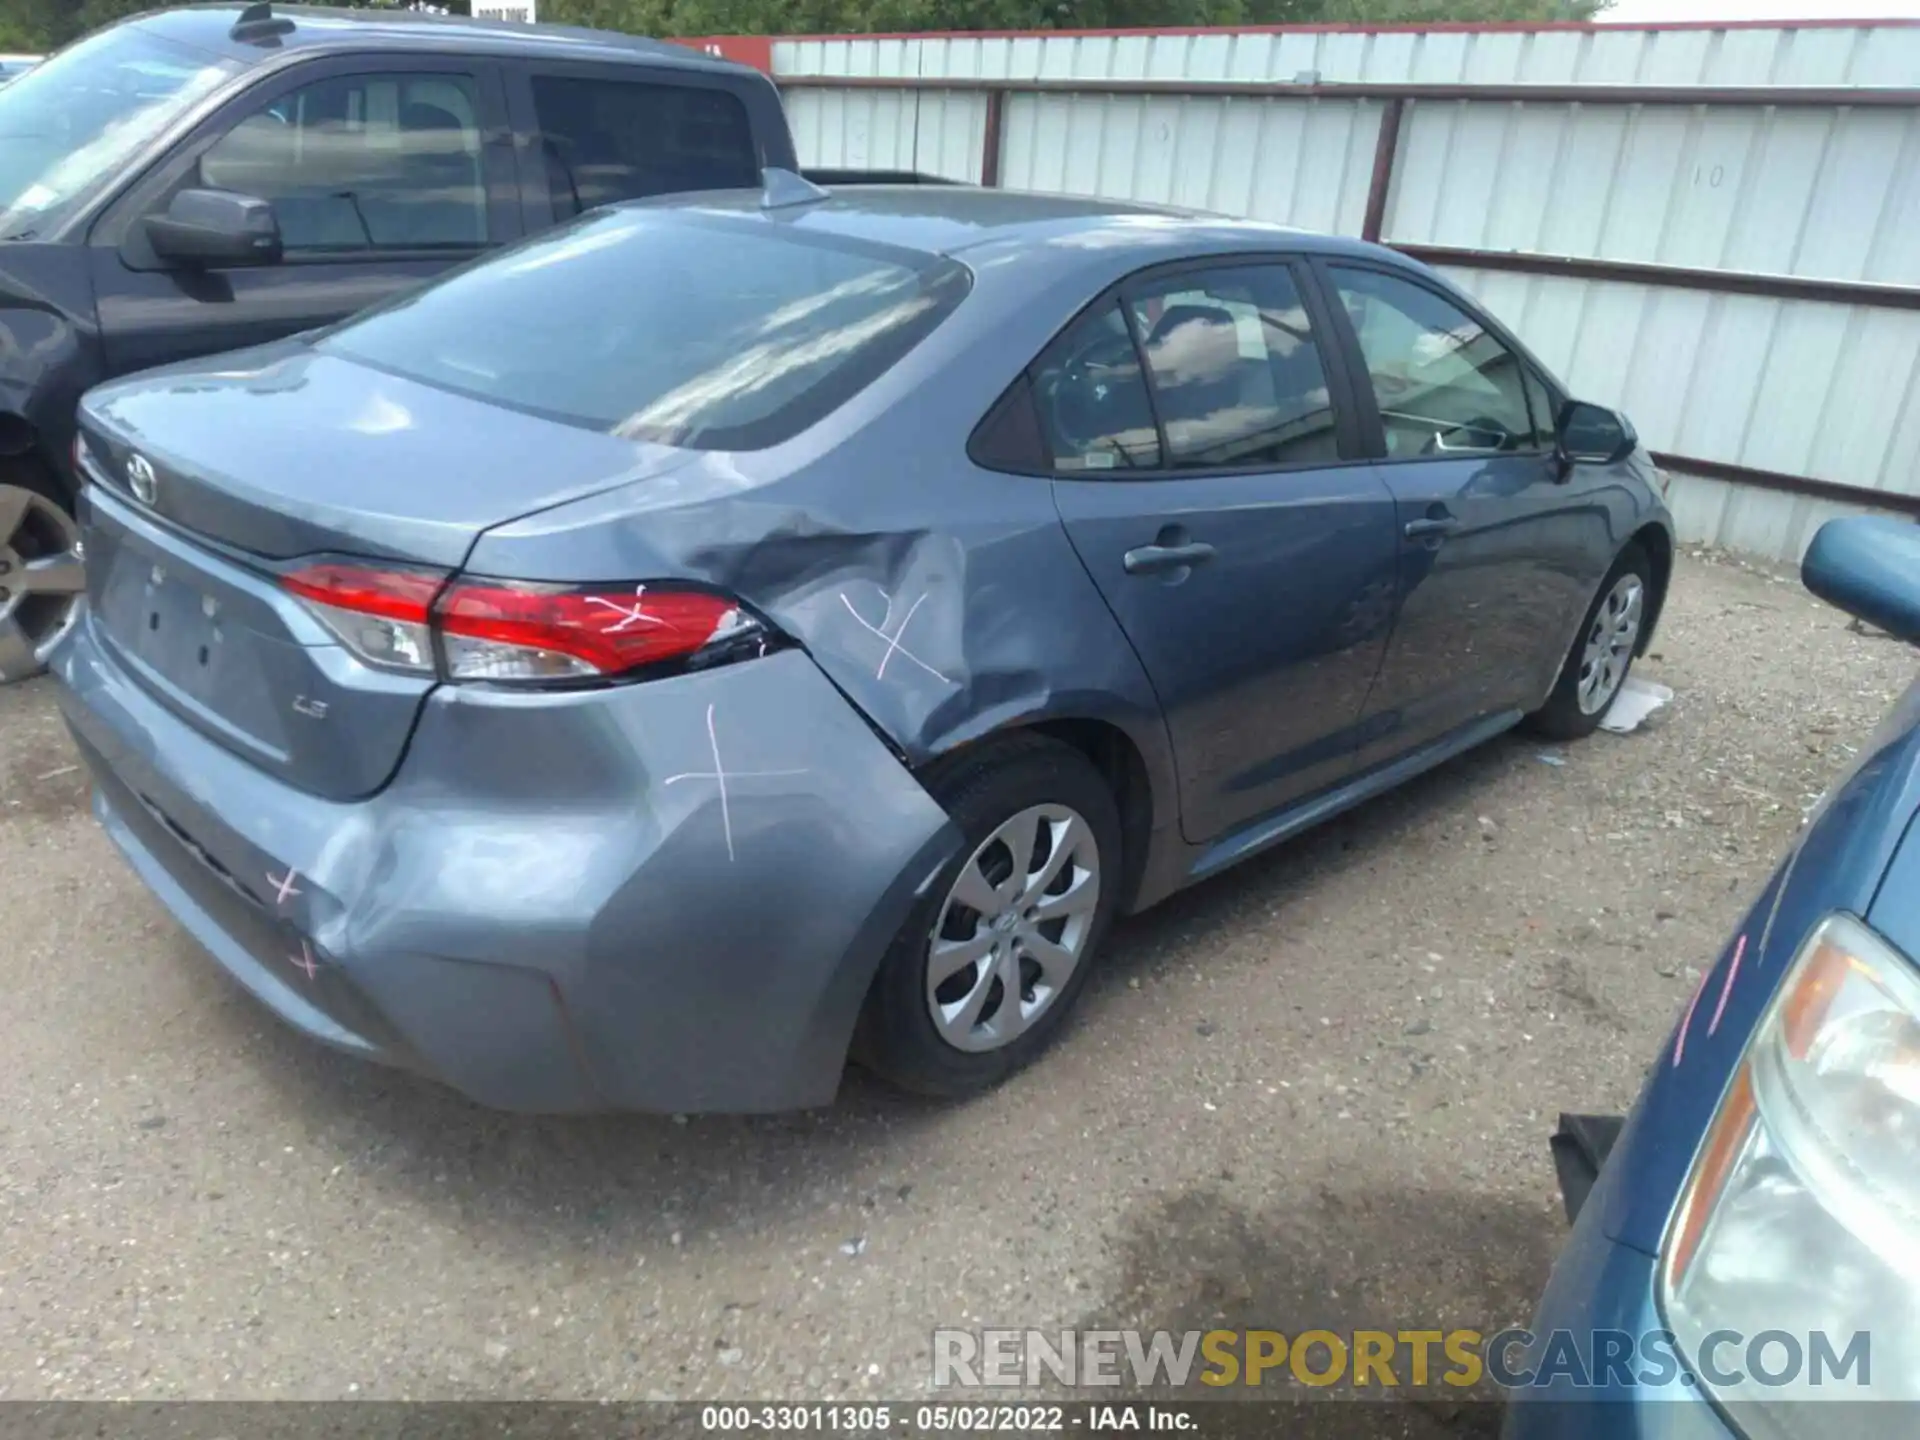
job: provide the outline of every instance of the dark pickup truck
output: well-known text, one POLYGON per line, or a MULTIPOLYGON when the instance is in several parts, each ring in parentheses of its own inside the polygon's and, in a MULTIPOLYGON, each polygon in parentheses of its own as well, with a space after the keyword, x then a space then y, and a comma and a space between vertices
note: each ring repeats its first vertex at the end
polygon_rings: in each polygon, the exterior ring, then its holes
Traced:
MULTIPOLYGON (((671 192, 760 186, 764 168, 796 169, 795 152, 777 90, 764 74, 671 44, 613 34, 398 13, 260 5, 195 7, 139 16, 87 37, 0 90, 0 682, 33 672, 70 620, 84 583, 70 511, 74 403, 87 387, 130 371, 254 344, 330 323, 471 258, 604 203, 671 192)), ((814 172, 837 184, 909 178, 872 172, 814 172)))

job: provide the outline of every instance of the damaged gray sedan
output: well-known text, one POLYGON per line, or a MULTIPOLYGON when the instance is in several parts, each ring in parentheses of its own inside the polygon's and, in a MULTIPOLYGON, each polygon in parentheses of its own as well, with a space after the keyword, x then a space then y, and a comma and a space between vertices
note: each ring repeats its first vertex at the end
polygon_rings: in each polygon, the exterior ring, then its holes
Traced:
POLYGON ((1526 719, 1561 739, 1592 731, 1653 631, 1671 568, 1672 532, 1649 460, 1621 416, 1572 401, 1519 343, 1437 275, 1377 247, 1251 224, 1088 201, 939 187, 810 192, 787 176, 765 194, 712 194, 603 210, 327 331, 106 386, 84 401, 78 446, 89 604, 52 659, 66 716, 96 781, 96 813, 134 868, 206 951, 281 1018, 327 1045, 436 1076, 482 1103, 518 1109, 766 1110, 830 1101, 850 1055, 905 1088, 961 1096, 1002 1080, 1057 1035, 1114 921, 1526 719))

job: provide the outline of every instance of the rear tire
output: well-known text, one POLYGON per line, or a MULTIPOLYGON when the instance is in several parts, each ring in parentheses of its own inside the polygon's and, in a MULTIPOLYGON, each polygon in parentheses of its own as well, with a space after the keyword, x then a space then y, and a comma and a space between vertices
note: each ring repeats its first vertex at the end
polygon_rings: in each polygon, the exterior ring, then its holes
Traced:
POLYGON ((854 1057, 900 1089, 955 1099, 985 1091, 1030 1062, 1054 1040, 1082 989, 1113 918, 1123 871, 1119 809, 1106 779, 1079 751, 1039 736, 1018 736, 988 743, 931 772, 923 782, 959 828, 964 842, 889 949, 870 988, 856 1033, 854 1057))
POLYGON ((31 458, 0 460, 0 685, 39 673, 51 649, 71 626, 85 585, 79 557, 79 533, 67 491, 31 458))
POLYGON ((1546 704, 1526 718, 1529 728, 1544 737, 1564 742, 1582 738, 1594 733, 1627 679, 1653 605, 1653 570, 1648 554, 1636 541, 1624 547, 1598 589, 1546 704))

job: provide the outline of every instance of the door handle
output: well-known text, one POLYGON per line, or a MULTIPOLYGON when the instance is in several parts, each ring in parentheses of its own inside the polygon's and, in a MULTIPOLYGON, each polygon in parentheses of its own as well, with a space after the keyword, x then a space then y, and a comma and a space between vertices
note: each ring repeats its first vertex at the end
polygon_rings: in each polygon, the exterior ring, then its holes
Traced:
POLYGON ((1136 548, 1125 552, 1122 563, 1127 574, 1134 575, 1155 574, 1202 564, 1214 558, 1216 553, 1215 547, 1204 541, 1167 545, 1155 544, 1136 548))
POLYGON ((1406 538, 1411 540, 1432 539, 1443 539, 1462 528, 1462 522, 1456 517, 1448 516, 1422 518, 1407 522, 1403 531, 1406 538))

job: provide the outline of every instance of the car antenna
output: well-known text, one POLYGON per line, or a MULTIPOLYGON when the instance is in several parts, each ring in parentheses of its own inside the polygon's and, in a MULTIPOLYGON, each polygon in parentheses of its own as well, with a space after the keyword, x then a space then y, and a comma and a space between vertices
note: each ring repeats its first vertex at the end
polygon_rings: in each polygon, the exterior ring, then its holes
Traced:
POLYGON ((829 191, 812 183, 796 172, 778 167, 767 167, 762 170, 763 190, 759 206, 764 210, 781 209, 813 204, 832 198, 829 191))
POLYGON ((275 16, 272 12, 270 0, 259 0, 244 8, 229 32, 233 41, 245 43, 269 41, 294 31, 296 27, 293 18, 275 16))

